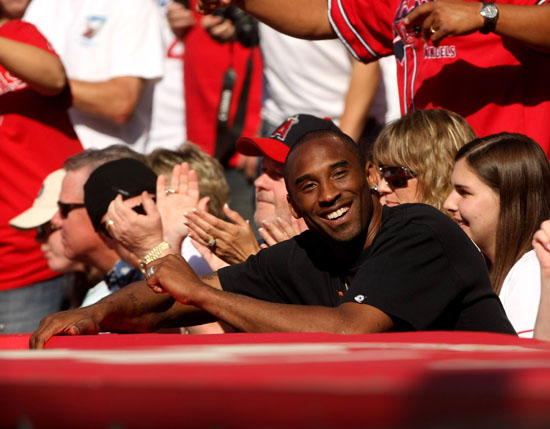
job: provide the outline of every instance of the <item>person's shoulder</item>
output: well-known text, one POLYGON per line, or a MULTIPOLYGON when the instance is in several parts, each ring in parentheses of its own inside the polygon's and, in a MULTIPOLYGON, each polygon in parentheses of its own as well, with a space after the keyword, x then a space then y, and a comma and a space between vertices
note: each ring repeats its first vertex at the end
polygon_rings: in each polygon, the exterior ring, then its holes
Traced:
POLYGON ((447 216, 433 206, 421 203, 411 203, 407 204, 403 204, 393 207, 384 206, 382 219, 383 225, 391 225, 396 226, 410 223, 421 224, 432 224, 455 225, 455 223, 447 216))

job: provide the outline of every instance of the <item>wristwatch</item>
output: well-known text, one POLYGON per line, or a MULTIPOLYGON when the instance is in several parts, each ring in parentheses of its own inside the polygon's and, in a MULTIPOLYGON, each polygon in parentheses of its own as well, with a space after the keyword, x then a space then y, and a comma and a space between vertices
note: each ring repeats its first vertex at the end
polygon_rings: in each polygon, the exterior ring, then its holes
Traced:
POLYGON ((483 2, 482 7, 480 13, 484 20, 484 24, 483 28, 478 31, 483 34, 487 34, 494 31, 499 16, 499 12, 497 8, 494 3, 488 2, 483 2))

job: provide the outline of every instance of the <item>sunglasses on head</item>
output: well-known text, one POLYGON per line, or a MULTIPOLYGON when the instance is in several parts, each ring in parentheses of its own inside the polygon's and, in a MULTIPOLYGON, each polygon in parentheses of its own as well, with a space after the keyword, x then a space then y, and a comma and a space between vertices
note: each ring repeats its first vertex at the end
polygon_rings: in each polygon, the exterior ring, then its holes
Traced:
MULTIPOLYGON (((102 222, 99 226, 99 231, 105 236, 108 238, 114 239, 113 238, 109 231, 107 227, 106 222, 102 222)), ((146 211, 141 203, 131 208, 133 211, 140 215, 146 215, 146 211)), ((152 200, 156 201, 155 199, 152 200)))
POLYGON ((85 203, 64 203, 60 201, 57 202, 57 203, 60 214, 63 219, 66 219, 71 211, 78 208, 82 208, 85 207, 85 203))
POLYGON ((40 243, 45 242, 52 233, 57 230, 61 228, 49 221, 35 228, 36 230, 36 235, 35 240, 40 243))
POLYGON ((379 171, 382 177, 392 189, 407 187, 408 180, 415 177, 415 174, 409 169, 405 167, 397 166, 379 166, 379 171))

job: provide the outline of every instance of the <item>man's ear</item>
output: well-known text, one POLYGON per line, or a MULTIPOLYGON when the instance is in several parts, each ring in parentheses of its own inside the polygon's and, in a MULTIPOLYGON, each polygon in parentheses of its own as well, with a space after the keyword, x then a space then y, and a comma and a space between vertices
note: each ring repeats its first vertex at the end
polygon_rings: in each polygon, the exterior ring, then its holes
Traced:
POLYGON ((287 194, 287 200, 289 208, 290 211, 292 216, 296 219, 300 219, 302 217, 299 213, 299 211, 295 208, 294 203, 289 194, 287 194))

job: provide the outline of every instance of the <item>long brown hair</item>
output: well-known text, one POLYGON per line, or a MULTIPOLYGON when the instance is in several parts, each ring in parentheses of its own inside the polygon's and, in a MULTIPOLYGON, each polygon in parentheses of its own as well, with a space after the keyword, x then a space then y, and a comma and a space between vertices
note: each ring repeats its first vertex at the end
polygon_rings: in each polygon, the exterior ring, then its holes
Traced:
POLYGON ((542 222, 550 217, 550 166, 547 156, 539 145, 532 139, 521 134, 507 133, 501 133, 474 140, 461 148, 456 155, 456 161, 464 158, 471 170, 500 197, 500 208, 496 236, 496 248, 495 255, 490 267, 490 275, 494 290, 499 293, 506 276, 514 264, 527 252, 532 249, 532 238, 542 222))

